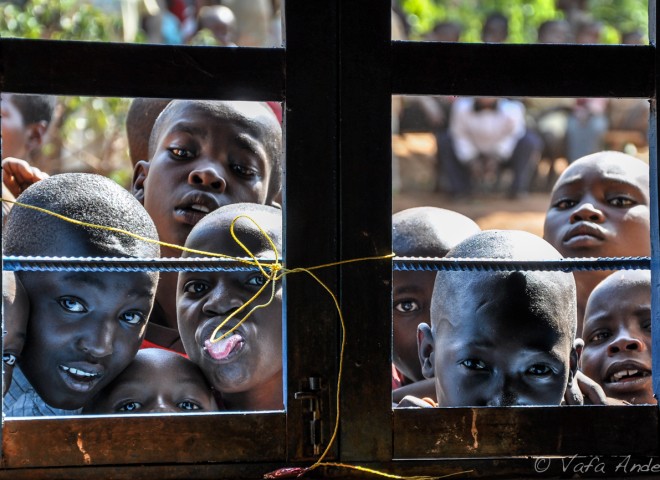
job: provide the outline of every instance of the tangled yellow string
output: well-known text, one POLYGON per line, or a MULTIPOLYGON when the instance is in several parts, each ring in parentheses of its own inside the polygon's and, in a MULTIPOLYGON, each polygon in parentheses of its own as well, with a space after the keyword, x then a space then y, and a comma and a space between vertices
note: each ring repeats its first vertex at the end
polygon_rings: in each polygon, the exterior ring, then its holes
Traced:
POLYGON ((346 468, 361 471, 388 478, 414 480, 425 480, 435 478, 442 478, 472 472, 470 471, 458 472, 440 477, 408 477, 393 475, 364 467, 323 461, 328 454, 337 437, 340 417, 340 397, 346 339, 346 329, 344 317, 336 295, 313 271, 325 268, 359 262, 393 259, 394 253, 378 256, 373 256, 337 261, 310 267, 286 268, 279 262, 279 253, 277 247, 268 234, 255 220, 246 215, 240 215, 234 218, 230 226, 230 233, 235 242, 246 252, 251 260, 219 253, 198 250, 145 237, 123 229, 95 224, 70 218, 47 209, 12 200, 1 198, 2 202, 9 202, 24 208, 35 210, 73 224, 90 228, 104 230, 127 235, 138 240, 156 244, 189 253, 212 257, 230 259, 247 265, 256 266, 266 280, 259 290, 246 302, 231 314, 212 332, 210 341, 215 344, 230 335, 258 309, 267 307, 273 300, 276 293, 276 284, 284 275, 304 272, 313 278, 331 297, 339 317, 341 328, 341 338, 336 390, 336 408, 335 422, 332 435, 325 449, 315 463, 309 467, 295 470, 295 474, 279 474, 275 472, 266 476, 270 478, 281 478, 289 476, 299 477, 321 466, 346 468), (264 265, 236 235, 234 229, 236 222, 242 218, 252 222, 268 242, 273 251, 275 261, 264 265), (266 303, 253 306, 247 314, 232 328, 216 338, 219 331, 232 319, 251 305, 270 284, 272 293, 266 303))

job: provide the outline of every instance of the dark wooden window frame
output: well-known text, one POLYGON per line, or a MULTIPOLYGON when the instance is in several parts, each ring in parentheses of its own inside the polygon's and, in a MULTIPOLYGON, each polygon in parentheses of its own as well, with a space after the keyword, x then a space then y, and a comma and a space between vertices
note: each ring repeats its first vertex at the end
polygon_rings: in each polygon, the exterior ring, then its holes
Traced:
MULTIPOLYGON (((660 332, 657 279, 659 252, 657 160, 655 0, 649 1, 650 46, 513 45, 390 42, 390 2, 383 0, 286 0, 286 49, 236 49, 0 39, 0 90, 14 92, 133 97, 142 96, 286 101, 285 257, 288 266, 309 266, 338 260, 386 254, 391 250, 391 146, 390 103, 392 94, 448 94, 455 95, 593 97, 640 97, 652 100, 649 137, 652 181, 653 329, 660 332)), ((347 340, 340 403, 340 434, 328 458, 407 475, 439 475, 471 469, 471 476, 554 476, 563 474, 560 460, 540 472, 534 457, 596 455, 612 477, 630 472, 614 469, 627 454, 639 463, 658 453, 658 407, 470 408, 392 411, 390 400, 391 300, 391 261, 381 261, 331 268, 320 275, 338 293, 347 324, 347 340)), ((312 464, 306 403, 293 398, 311 376, 320 378, 324 441, 329 438, 337 407, 335 400, 340 331, 332 302, 315 283, 299 275, 286 277, 287 411, 255 414, 166 415, 104 418, 100 417, 6 419, 2 427, 2 478, 257 478, 276 467, 312 464)), ((660 355, 655 355, 653 368, 655 392, 660 388, 660 355)), ((327 470, 326 475, 364 477, 349 471, 327 470)))

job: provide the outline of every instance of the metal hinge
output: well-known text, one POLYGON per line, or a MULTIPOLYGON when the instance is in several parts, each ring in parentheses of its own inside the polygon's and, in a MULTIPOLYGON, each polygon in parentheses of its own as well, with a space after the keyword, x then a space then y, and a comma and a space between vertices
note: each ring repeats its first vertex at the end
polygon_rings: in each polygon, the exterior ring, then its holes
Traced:
POLYGON ((320 377, 310 377, 301 383, 301 391, 295 393, 293 397, 297 400, 303 400, 307 402, 307 407, 305 410, 305 421, 309 421, 309 440, 313 450, 313 455, 320 456, 322 443, 322 422, 321 417, 322 413, 321 398, 322 382, 320 377))

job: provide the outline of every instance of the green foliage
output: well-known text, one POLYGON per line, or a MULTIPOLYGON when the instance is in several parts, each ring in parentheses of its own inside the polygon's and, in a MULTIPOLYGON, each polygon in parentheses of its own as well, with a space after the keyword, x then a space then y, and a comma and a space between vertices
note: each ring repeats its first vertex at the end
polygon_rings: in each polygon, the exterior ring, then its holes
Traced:
MULTIPOLYGON (((431 30, 438 21, 456 21, 463 26, 462 42, 478 42, 483 21, 489 13, 496 11, 504 13, 509 19, 509 42, 514 43, 536 43, 538 26, 544 21, 563 17, 563 13, 555 7, 555 0, 400 0, 412 29, 411 39, 418 39, 431 30)), ((604 24, 603 40, 607 43, 615 43, 619 40, 618 31, 640 30, 646 36, 648 23, 647 2, 643 0, 590 0, 590 10, 594 18, 604 24)))
POLYGON ((87 2, 78 0, 30 0, 22 7, 9 3, 0 4, 2 15, 0 19, 0 34, 4 37, 14 37, 36 39, 78 40, 115 41, 121 41, 121 18, 110 15, 87 2))
MULTIPOLYGON (((117 141, 123 134, 124 122, 129 103, 126 99, 77 97, 61 97, 58 116, 53 120, 54 126, 50 144, 43 146, 43 163, 51 167, 46 169, 50 172, 74 169, 79 169, 107 174, 112 173, 119 178, 125 178, 125 174, 114 170, 130 168, 125 143, 117 141)), ((122 41, 122 19, 118 13, 114 15, 92 5, 90 1, 76 0, 28 0, 22 7, 13 3, 0 3, 0 36, 35 39, 101 41, 122 41)))

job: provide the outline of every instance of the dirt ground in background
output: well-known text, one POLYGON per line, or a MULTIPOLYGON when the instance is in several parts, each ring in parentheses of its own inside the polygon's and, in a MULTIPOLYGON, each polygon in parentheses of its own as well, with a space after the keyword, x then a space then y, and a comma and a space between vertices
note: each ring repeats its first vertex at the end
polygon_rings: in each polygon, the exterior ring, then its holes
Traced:
MULTIPOLYGON (((475 220, 482 229, 514 229, 527 231, 541 236, 545 212, 549 202, 549 192, 534 192, 523 199, 511 200, 499 193, 481 194, 470 199, 456 201, 446 194, 433 192, 436 164, 435 153, 436 149, 434 137, 428 133, 393 136, 393 151, 399 160, 400 184, 400 191, 394 194, 393 203, 393 212, 417 206, 435 206, 457 211, 475 220)), ((542 174, 547 172, 548 167, 542 164, 540 168, 542 174)))

